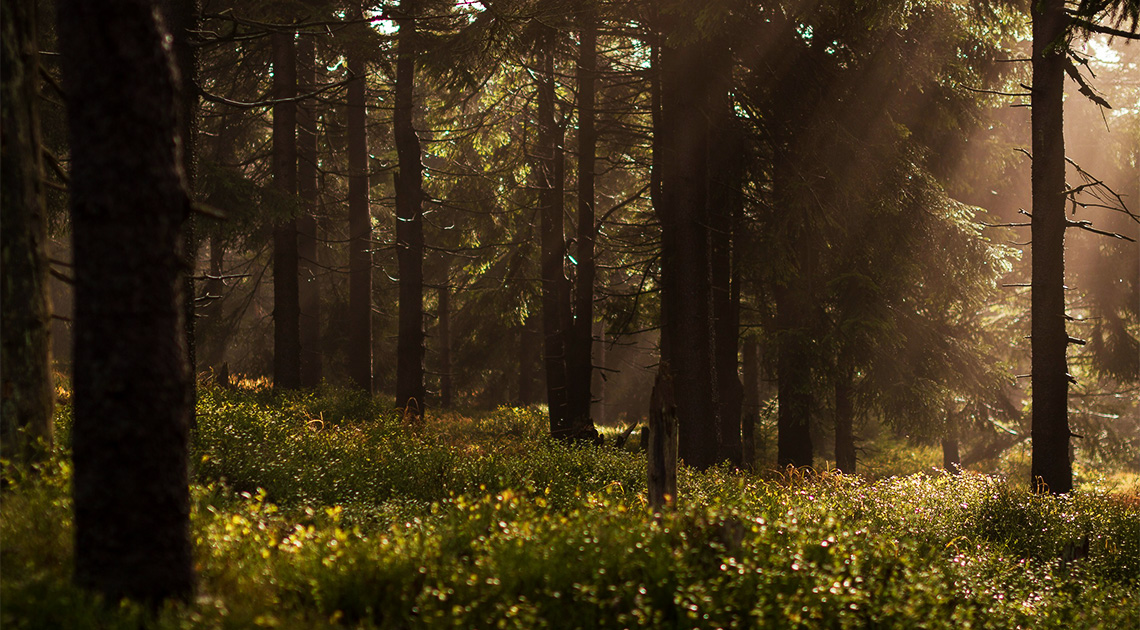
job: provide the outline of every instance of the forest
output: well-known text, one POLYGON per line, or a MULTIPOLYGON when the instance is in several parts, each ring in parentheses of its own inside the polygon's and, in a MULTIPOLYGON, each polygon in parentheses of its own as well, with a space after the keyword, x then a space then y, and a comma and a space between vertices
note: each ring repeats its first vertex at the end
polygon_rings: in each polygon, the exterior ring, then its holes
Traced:
POLYGON ((14 628, 1128 628, 1140 623, 1140 50, 1139 0, 374 0, 2 0, 0 240, 0 626, 14 628))

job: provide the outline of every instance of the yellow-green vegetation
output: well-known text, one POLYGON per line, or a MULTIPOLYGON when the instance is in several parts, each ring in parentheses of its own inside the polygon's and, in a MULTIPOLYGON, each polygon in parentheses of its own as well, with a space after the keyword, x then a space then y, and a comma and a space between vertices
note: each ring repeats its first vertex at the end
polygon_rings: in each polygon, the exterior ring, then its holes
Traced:
POLYGON ((129 604, 105 603, 70 586, 71 521, 66 450, 36 471, 9 470, 0 515, 0 626, 7 628, 325 628, 748 628, 1127 628, 1140 616, 1140 505, 1135 496, 1081 490, 1066 497, 1036 496, 992 476, 924 474, 867 481, 839 475, 746 475, 723 469, 680 473, 679 508, 656 519, 645 506, 644 457, 606 447, 564 445, 545 439, 541 414, 517 409, 433 418, 410 430, 373 402, 335 390, 279 397, 268 392, 210 390, 201 392, 194 460, 192 535, 196 543, 199 596, 190 604, 172 604, 155 614, 129 604))

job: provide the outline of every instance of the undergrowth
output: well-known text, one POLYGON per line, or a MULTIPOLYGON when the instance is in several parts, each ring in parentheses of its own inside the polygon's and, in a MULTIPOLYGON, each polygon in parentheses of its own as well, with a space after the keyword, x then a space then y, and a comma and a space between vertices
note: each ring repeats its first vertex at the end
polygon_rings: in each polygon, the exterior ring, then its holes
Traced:
POLYGON ((7 628, 249 628, 253 627, 468 628, 1062 628, 1131 628, 1140 614, 1140 504, 1133 498, 1084 490, 1065 497, 1034 496, 993 476, 922 474, 868 481, 836 474, 747 475, 723 467, 700 473, 682 468, 677 508, 655 518, 645 505, 644 458, 606 447, 564 445, 544 437, 544 417, 532 410, 502 409, 490 414, 441 416, 409 429, 372 401, 329 390, 278 397, 261 391, 202 391, 195 444, 192 527, 200 585, 197 599, 152 614, 128 603, 110 604, 71 586, 72 527, 66 450, 36 471, 10 470, 0 512, 0 626, 7 628))

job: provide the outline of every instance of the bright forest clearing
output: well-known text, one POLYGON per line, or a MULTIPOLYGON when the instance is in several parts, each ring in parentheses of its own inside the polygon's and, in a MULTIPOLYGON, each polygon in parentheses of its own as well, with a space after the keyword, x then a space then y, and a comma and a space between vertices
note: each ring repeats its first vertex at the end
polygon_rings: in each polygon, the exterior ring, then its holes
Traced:
MULTIPOLYGON (((543 413, 506 408, 468 418, 455 414, 411 430, 379 406, 344 391, 278 395, 267 391, 212 389, 200 393, 191 519, 200 594, 192 604, 166 604, 150 627, 575 628, 823 628, 1127 628, 1140 616, 1140 504, 1135 493, 1104 492, 1093 482, 1063 496, 1029 494, 1022 479, 935 471, 869 481, 837 474, 779 476, 681 468, 678 508, 655 519, 645 503, 645 455, 606 446, 573 446, 548 438, 543 413)), ((67 458, 61 451, 36 475, 9 477, 2 513, 2 625, 6 628, 136 628, 149 613, 133 604, 107 605, 71 584, 72 519, 67 458)), ((68 408, 63 406, 56 441, 67 444, 68 408)))

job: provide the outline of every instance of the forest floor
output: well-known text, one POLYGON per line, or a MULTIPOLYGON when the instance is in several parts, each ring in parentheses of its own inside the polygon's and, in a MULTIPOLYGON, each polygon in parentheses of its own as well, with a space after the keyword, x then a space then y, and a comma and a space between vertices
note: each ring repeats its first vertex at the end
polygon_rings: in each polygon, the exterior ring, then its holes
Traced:
MULTIPOLYGON (((565 445, 548 439, 543 414, 529 408, 434 416, 410 429, 374 401, 336 389, 279 396, 264 389, 200 390, 198 425, 192 452, 192 534, 200 589, 193 603, 169 605, 156 615, 129 604, 108 604, 71 586, 72 528, 69 461, 65 446, 36 471, 9 469, 0 512, 0 627, 9 628, 633 628, 1131 628, 1140 620, 1140 503, 1135 475, 1086 474, 1079 490, 1066 497, 1030 495, 1021 475, 946 474, 933 469, 933 452, 902 448, 881 449, 867 462, 872 478, 830 474, 753 474, 724 469, 679 472, 678 506, 656 517, 645 504, 645 455, 617 448, 565 445)), ((65 398, 59 412, 57 442, 67 445, 70 420, 65 398)))

